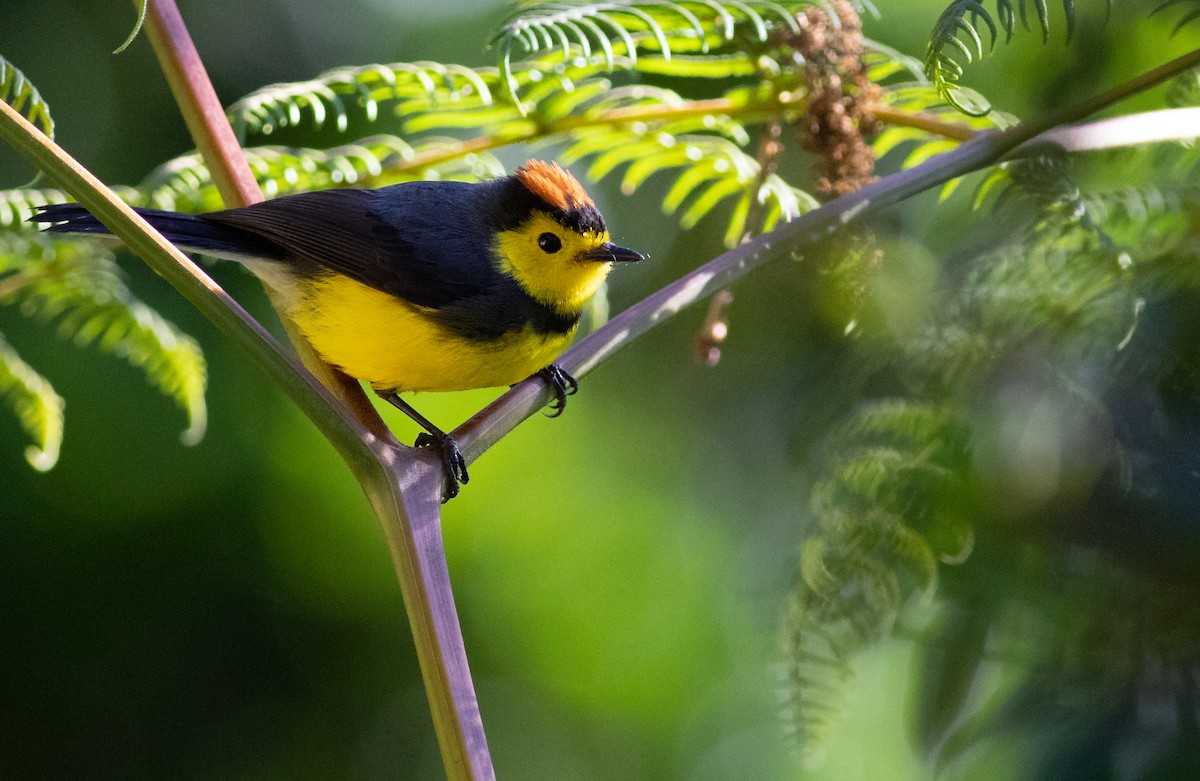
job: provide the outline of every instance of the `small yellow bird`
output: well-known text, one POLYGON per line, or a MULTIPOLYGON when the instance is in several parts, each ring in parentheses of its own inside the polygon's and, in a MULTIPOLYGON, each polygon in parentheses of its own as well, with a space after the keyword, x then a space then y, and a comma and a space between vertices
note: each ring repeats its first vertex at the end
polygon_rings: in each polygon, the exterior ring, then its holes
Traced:
MULTIPOLYGON (((539 372, 555 391, 554 415, 560 414, 578 383, 554 362, 572 340, 585 307, 609 274, 613 262, 640 261, 643 255, 612 243, 603 218, 578 181, 554 162, 529 161, 512 175, 481 183, 410 182, 373 190, 336 189, 285 196, 245 207, 199 215, 144 209, 137 211, 180 248, 245 264, 278 293, 285 312, 324 360, 363 382, 426 429, 416 444, 440 449, 446 475, 444 499, 452 498, 469 478, 463 458, 454 440, 398 397, 404 391, 447 391, 510 385, 539 372)), ((107 233, 107 229, 77 203, 45 206, 31 219, 52 232, 107 233)))

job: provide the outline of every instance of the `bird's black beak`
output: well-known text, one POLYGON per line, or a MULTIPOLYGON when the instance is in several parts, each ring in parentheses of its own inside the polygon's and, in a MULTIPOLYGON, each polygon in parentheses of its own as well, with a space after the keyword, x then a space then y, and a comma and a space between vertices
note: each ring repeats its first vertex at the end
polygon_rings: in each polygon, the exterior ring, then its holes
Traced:
POLYGON ((606 242, 584 253, 582 259, 597 262, 637 262, 643 260, 644 256, 636 251, 619 246, 611 242, 606 242))

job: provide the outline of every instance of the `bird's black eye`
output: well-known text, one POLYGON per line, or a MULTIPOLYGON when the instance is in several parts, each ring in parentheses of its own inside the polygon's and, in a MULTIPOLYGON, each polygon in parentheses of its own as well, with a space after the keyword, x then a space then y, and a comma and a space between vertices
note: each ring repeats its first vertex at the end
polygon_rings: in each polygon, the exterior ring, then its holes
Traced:
POLYGON ((544 232, 538 236, 537 243, 540 249, 549 254, 553 254, 559 251, 562 247, 562 243, 559 237, 553 233, 549 232, 544 232))

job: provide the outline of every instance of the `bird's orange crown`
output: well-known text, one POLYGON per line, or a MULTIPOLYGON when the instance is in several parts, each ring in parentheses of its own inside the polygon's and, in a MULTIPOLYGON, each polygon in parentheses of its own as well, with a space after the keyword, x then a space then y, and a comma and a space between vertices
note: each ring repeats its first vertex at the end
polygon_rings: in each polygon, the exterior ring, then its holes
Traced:
POLYGON ((557 164, 536 160, 530 160, 513 174, 532 194, 566 214, 585 207, 594 207, 593 202, 576 178, 557 164))

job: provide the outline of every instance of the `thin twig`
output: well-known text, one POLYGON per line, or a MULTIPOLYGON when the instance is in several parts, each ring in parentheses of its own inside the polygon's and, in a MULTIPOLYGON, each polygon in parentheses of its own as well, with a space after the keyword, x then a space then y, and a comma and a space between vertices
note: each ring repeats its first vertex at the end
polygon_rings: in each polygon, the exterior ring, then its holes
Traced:
MULTIPOLYGON (((414 155, 386 167, 386 173, 423 169, 457 159, 468 154, 488 151, 519 143, 529 143, 576 130, 635 122, 645 123, 676 120, 693 116, 718 115, 732 117, 779 117, 788 112, 802 112, 806 107, 806 99, 780 95, 768 100, 739 104, 724 98, 688 101, 667 105, 637 106, 624 107, 589 115, 574 115, 531 126, 526 130, 501 136, 489 135, 477 136, 414 155)), ((964 124, 944 121, 930 114, 919 112, 911 113, 874 105, 871 109, 881 123, 917 129, 952 140, 967 141, 979 132, 964 124)), ((369 186, 376 177, 369 177, 363 181, 369 186)))
POLYGON ((160 65, 199 152, 209 166, 212 179, 227 206, 243 206, 261 201, 263 197, 252 172, 248 166, 206 72, 203 63, 174 2, 148 2, 145 27, 160 65))
POLYGON ((921 112, 907 112, 888 107, 873 105, 869 109, 879 122, 898 127, 906 127, 919 130, 951 140, 967 141, 976 136, 978 131, 963 123, 949 122, 929 113, 921 112))
POLYGON ((531 124, 527 130, 501 136, 485 135, 446 145, 398 162, 386 170, 390 172, 420 169, 444 163, 471 153, 486 151, 518 143, 530 143, 546 138, 577 130, 625 123, 670 121, 693 116, 717 115, 732 116, 760 115, 769 116, 785 111, 801 111, 804 107, 804 101, 778 98, 739 105, 728 99, 716 99, 688 101, 668 105, 630 106, 587 115, 571 115, 555 120, 531 124))

